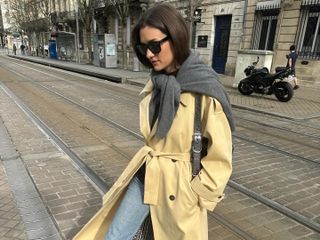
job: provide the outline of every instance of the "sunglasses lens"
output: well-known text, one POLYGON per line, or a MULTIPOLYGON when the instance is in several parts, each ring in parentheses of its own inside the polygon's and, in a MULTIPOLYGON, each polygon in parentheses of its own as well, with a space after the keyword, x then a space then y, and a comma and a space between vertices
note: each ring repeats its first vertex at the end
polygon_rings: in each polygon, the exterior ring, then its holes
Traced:
POLYGON ((147 50, 148 46, 144 44, 139 44, 141 45, 137 45, 137 48, 139 52, 143 55, 146 55, 147 50))
POLYGON ((146 55, 147 53, 148 48, 153 54, 157 54, 160 53, 161 49, 161 43, 164 41, 157 41, 153 42, 149 42, 148 44, 141 44, 137 45, 137 48, 139 52, 143 55, 146 55))
POLYGON ((147 45, 149 45, 148 47, 151 51, 153 54, 158 54, 161 50, 160 42, 151 42, 147 45))

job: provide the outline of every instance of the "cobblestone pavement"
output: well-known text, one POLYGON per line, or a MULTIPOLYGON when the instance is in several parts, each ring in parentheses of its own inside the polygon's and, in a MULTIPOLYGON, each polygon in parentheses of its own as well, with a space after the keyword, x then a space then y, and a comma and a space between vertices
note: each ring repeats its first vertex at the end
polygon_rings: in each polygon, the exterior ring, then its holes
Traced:
MULTIPOLYGON (((79 230, 79 226, 89 219, 85 216, 90 216, 97 210, 101 203, 100 195, 74 168, 65 155, 60 152, 48 139, 40 130, 36 128, 16 106, 4 95, 0 94, 0 102, 1 116, 7 127, 11 129, 10 138, 19 146, 19 152, 24 160, 29 175, 33 177, 34 181, 37 185, 39 191, 39 195, 47 207, 46 211, 50 213, 57 223, 63 238, 69 239, 69 237, 79 230), (25 139, 21 138, 23 132, 31 136, 25 139), (18 127, 23 125, 23 129, 18 127)), ((276 100, 274 96, 269 97, 243 96, 239 95, 236 90, 231 88, 232 78, 222 75, 221 79, 229 91, 231 100, 234 105, 255 110, 296 119, 302 119, 320 116, 319 104, 319 93, 311 89, 302 87, 296 93, 296 101, 291 101, 288 103, 281 103, 276 100)), ((18 237, 4 238, 3 239, 26 239, 27 234, 30 239, 37 239, 28 234, 34 230, 30 225, 23 226, 21 219, 17 214, 10 218, 15 220, 16 224, 11 224, 7 233, 16 231, 18 237)), ((111 74, 119 76, 129 76, 126 81, 136 85, 142 86, 145 82, 147 78, 147 73, 135 73, 131 76, 129 71, 126 71, 113 69, 111 74)), ((9 184, 4 165, 0 160, 0 190, 4 187, 8 193, 10 193, 9 184)), ((5 194, 4 203, 10 200, 12 204, 10 208, 12 212, 18 211, 20 201, 14 200, 14 196, 15 188, 12 195, 7 199, 10 194, 5 194)), ((12 220, 7 220, 2 213, 6 208, 2 201, 2 191, 0 191, 0 223, 10 222, 12 220)), ((276 229, 281 228, 286 223, 280 221, 272 224, 271 229, 276 229)), ((264 234, 265 230, 261 228, 256 231, 257 236, 264 234)), ((292 231, 300 232, 301 236, 306 233, 298 227, 292 231)), ((280 234, 278 239, 290 239, 290 236, 284 236, 280 234)), ((7 226, 4 224, 0 224, 0 240, 2 237, 2 227, 7 226)), ((244 210, 242 218, 248 217, 248 212, 244 210)), ((1 151, 0 155, 2 162, 6 158, 1 151)), ((224 207, 231 209, 236 206, 227 206, 227 200, 224 207)), ((257 216, 257 221, 265 221, 257 216)), ((110 74, 108 69, 101 69, 104 71, 110 74)), ((1 142, 5 137, 0 134, 1 142)), ((88 148, 84 154, 91 151, 88 148)), ((80 66, 90 68, 90 66, 80 66)))
POLYGON ((0 114, 2 118, 0 136, 1 141, 0 154, 1 161, 12 174, 4 173, 2 164, 0 170, 1 187, 5 189, 8 194, 1 191, 1 207, 0 222, 5 224, 0 225, 0 239, 6 239, 1 236, 7 234, 10 240, 19 239, 8 234, 16 234, 22 239, 41 239, 51 240, 68 239, 76 233, 83 224, 89 220, 88 217, 97 211, 101 204, 101 196, 58 148, 50 142, 49 138, 41 132, 25 114, 0 90, 0 114), (9 151, 14 152, 13 147, 16 147, 19 155, 9 160, 7 156, 13 154, 4 154, 9 151), (18 208, 25 224, 24 229, 17 211, 18 208), (8 183, 8 178, 11 183, 11 190, 15 198, 14 202, 8 183), (9 130, 7 135, 3 126, 2 121, 9 130), (58 226, 53 225, 53 217, 58 226), (34 191, 34 183, 37 187, 37 192, 34 191), (1 212, 8 212, 8 215, 1 212), (9 141, 13 141, 11 146, 9 141), (20 159, 23 159, 23 165, 20 159), (59 228, 59 234, 57 228, 59 228))
MULTIPOLYGON (((248 96, 241 95, 234 87, 234 79, 233 77, 221 74, 219 76, 222 83, 226 88, 229 93, 231 102, 233 106, 270 114, 295 119, 306 119, 320 117, 320 96, 319 92, 320 90, 317 85, 313 86, 305 86, 301 85, 299 89, 294 92, 294 96, 290 101, 285 103, 278 101, 274 95, 268 96, 263 96, 255 94, 248 96)), ((107 78, 108 76, 113 77, 120 78, 122 82, 136 85, 142 87, 146 83, 149 78, 149 73, 145 71, 135 72, 129 70, 117 69, 109 69, 93 66, 68 62, 58 61, 45 58, 25 56, 10 56, 13 57, 18 58, 50 66, 55 66, 60 68, 64 68, 78 72, 87 72, 85 74, 96 73, 107 78)))
POLYGON ((0 219, 0 240, 10 240, 14 239, 21 240, 27 239, 26 237, 25 228, 15 201, 9 184, 7 178, 2 161, 0 161, 0 219))

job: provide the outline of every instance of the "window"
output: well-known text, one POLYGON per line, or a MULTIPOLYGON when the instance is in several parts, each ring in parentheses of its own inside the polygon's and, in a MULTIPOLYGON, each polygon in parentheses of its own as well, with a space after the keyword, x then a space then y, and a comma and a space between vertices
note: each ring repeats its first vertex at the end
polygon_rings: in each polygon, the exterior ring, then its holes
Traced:
POLYGON ((256 14, 256 18, 254 32, 255 33, 254 38, 253 45, 253 49, 266 50, 273 50, 273 47, 275 39, 277 24, 278 11, 257 11, 256 14))
POLYGON ((302 8, 301 13, 301 17, 299 27, 300 25, 300 32, 298 40, 297 49, 298 53, 301 58, 310 59, 320 59, 320 6, 306 6, 302 8))

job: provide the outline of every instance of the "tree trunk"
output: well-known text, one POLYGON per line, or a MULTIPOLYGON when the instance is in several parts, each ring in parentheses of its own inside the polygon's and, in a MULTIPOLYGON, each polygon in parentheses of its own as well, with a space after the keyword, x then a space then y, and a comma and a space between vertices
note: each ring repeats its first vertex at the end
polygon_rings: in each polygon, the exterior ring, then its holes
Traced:
POLYGON ((126 23, 125 25, 124 20, 121 21, 122 27, 122 51, 123 49, 122 56, 122 68, 124 69, 128 69, 126 53, 127 52, 126 41, 126 23))
POLYGON ((91 65, 93 64, 92 51, 91 33, 91 27, 90 29, 86 29, 87 45, 88 50, 89 64, 91 65))

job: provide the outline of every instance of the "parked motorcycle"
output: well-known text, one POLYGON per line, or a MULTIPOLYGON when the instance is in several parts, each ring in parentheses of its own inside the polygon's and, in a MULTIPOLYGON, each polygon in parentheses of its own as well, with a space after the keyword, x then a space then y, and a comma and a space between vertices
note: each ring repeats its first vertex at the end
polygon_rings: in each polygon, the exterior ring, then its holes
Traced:
POLYGON ((291 84, 287 81, 288 77, 294 73, 291 69, 284 67, 276 67, 276 73, 272 74, 269 72, 268 68, 264 67, 260 68, 256 68, 256 66, 259 61, 259 57, 257 57, 257 61, 252 63, 252 65, 248 66, 244 71, 247 77, 241 80, 238 85, 238 89, 241 94, 245 95, 249 95, 253 93, 265 94, 270 95, 274 94, 278 100, 282 102, 286 102, 290 100, 293 96, 293 89, 291 84))

